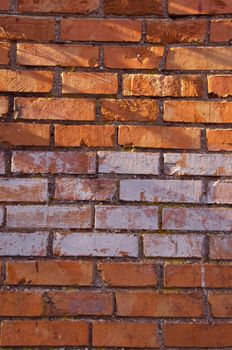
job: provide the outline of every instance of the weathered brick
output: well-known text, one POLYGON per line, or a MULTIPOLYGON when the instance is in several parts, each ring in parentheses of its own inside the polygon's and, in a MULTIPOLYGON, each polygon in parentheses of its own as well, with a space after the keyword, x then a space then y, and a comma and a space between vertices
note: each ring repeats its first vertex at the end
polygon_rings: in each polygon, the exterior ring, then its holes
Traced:
POLYGON ((232 344, 232 324, 220 323, 222 324, 213 324, 209 323, 199 324, 188 323, 180 324, 169 324, 164 324, 164 342, 167 347, 177 347, 198 348, 206 348, 211 347, 215 348, 226 347, 230 347, 232 344))
POLYGON ((96 170, 96 158, 95 154, 89 152, 89 153, 76 152, 72 151, 66 152, 42 152, 14 151, 12 158, 12 172, 17 173, 55 173, 78 174, 94 174, 96 170))
POLYGON ((159 68, 164 52, 164 47, 140 47, 130 47, 110 46, 104 48, 104 58, 105 66, 109 68, 128 69, 155 69, 159 68))
POLYGON ((167 287, 184 288, 188 287, 195 288, 200 287, 204 287, 204 279, 202 275, 203 267, 203 265, 195 264, 190 263, 192 264, 169 264, 165 265, 164 270, 164 286, 167 287))
POLYGON ((207 146, 208 150, 213 151, 232 151, 232 129, 215 129, 211 130, 210 129, 206 130, 206 136, 207 146))
MULTIPOLYGON (((218 97, 228 97, 232 96, 232 76, 228 75, 218 75, 216 76, 208 76, 208 91, 209 93, 218 97)), ((232 107, 231 103, 226 103, 227 102, 222 101, 220 104, 219 102, 211 105, 217 106, 217 105, 223 110, 220 112, 229 113, 231 116, 231 111, 232 107)), ((212 112, 216 113, 218 111, 216 110, 212 112)), ((223 117, 221 120, 222 124, 223 122, 223 117)))
POLYGON ((207 24, 206 20, 194 20, 151 20, 147 21, 147 32, 146 41, 156 43, 203 43, 206 36, 207 24))
POLYGON ((47 252, 48 240, 48 232, 21 233, 1 232, 0 239, 0 255, 3 256, 46 256, 47 252))
POLYGON ((216 101, 183 101, 166 101, 164 105, 164 117, 163 117, 165 121, 174 122, 203 123, 231 123, 232 102, 216 101))
POLYGON ((40 205, 36 206, 7 206, 7 227, 16 228, 70 228, 90 228, 92 225, 92 208, 89 206, 80 206, 76 205, 68 206, 45 206, 40 205))
POLYGON ((103 4, 104 6, 104 13, 107 15, 125 15, 129 16, 131 15, 135 16, 152 15, 162 15, 163 9, 161 0, 152 0, 154 1, 147 0, 143 0, 143 3, 139 0, 113 0, 115 1, 108 0, 104 0, 103 4))
POLYGON ((205 265, 205 284, 207 288, 232 288, 232 266, 230 265, 205 265))
POLYGON ((4 117, 8 112, 8 98, 4 96, 0 96, 0 117, 4 117))
POLYGON ((138 257, 138 239, 135 235, 129 234, 119 234, 111 233, 113 234, 103 233, 70 233, 64 234, 60 233, 56 233, 54 239, 54 243, 53 250, 55 255, 62 256, 86 256, 109 257, 138 257))
POLYGON ((120 200, 130 201, 153 202, 181 202, 190 203, 199 202, 203 191, 202 185, 202 181, 176 180, 139 180, 137 179, 133 180, 120 180, 120 200))
POLYGON ((102 173, 133 174, 156 175, 159 173, 159 159, 160 157, 158 153, 126 152, 113 152, 102 151, 98 152, 99 162, 99 172, 102 173))
POLYGON ((63 0, 62 2, 58 2, 55 0, 49 0, 45 2, 42 0, 37 0, 36 2, 33 0, 19 0, 19 12, 32 12, 63 13, 86 14, 90 13, 98 9, 99 4, 99 0, 88 0, 84 1, 80 0, 72 1, 74 0, 63 0))
POLYGON ((5 16, 0 18, 0 25, 1 29, 0 34, 0 39, 13 40, 29 40, 44 41, 42 40, 50 41, 55 39, 55 19, 50 18, 34 17, 29 17, 5 16))
POLYGON ((22 65, 33 66, 50 66, 73 67, 97 67, 99 58, 99 50, 97 47, 74 45, 76 44, 48 44, 26 43, 21 43, 17 45, 17 63, 22 65))
POLYGON ((57 125, 55 128, 55 146, 68 147, 112 147, 114 144, 115 127, 110 125, 81 125, 76 126, 64 125, 57 125))
POLYGON ((10 48, 10 44, 6 42, 0 42, 0 64, 9 64, 10 58, 9 59, 10 48))
POLYGON ((8 11, 10 8, 10 0, 2 0, 0 4, 0 10, 3 11, 8 11))
POLYGON ((0 91, 7 92, 35 92, 50 92, 52 88, 53 78, 53 73, 46 71, 18 71, 4 70, 0 70, 0 91))
POLYGON ((189 149, 199 149, 201 144, 201 128, 194 128, 153 126, 120 126, 118 140, 119 144, 128 147, 154 148, 189 149))
POLYGON ((81 72, 75 72, 73 73, 62 73, 62 91, 64 94, 67 93, 74 94, 72 93, 87 94, 116 94, 118 90, 118 81, 117 74, 111 73, 105 73, 85 72, 79 73, 81 72))
POLYGON ((64 40, 87 41, 126 42, 140 42, 142 35, 142 23, 140 20, 102 19, 87 19, 67 18, 61 20, 61 39, 64 40))
POLYGON ((158 208, 153 206, 154 207, 149 207, 121 206, 95 206, 95 227, 99 229, 122 230, 156 230, 158 227, 158 208))
POLYGON ((203 95, 204 87, 204 82, 202 76, 190 75, 172 75, 164 76, 166 75, 146 74, 127 74, 123 76, 123 94, 126 96, 145 96, 164 97, 168 96, 177 97, 197 97, 203 95))
POLYGON ((5 164, 4 153, 2 152, 0 152, 0 174, 4 174, 5 172, 5 164))
POLYGON ((42 315, 42 294, 34 291, 32 292, 22 291, 0 291, 0 316, 11 317, 16 317, 20 316, 29 317, 37 317, 42 315))
POLYGON ((226 317, 231 318, 232 316, 232 294, 230 293, 216 293, 212 292, 208 294, 208 299, 211 312, 214 317, 226 317))
POLYGON ((55 187, 55 199, 68 201, 79 200, 105 201, 112 201, 114 196, 116 192, 116 181, 112 179, 82 179, 72 178, 60 178, 56 179, 55 187))
POLYGON ((24 119, 29 120, 33 119, 38 120, 58 120, 93 121, 96 119, 96 101, 92 99, 85 99, 63 98, 30 98, 16 97, 14 103, 14 112, 15 119, 24 119))
POLYGON ((42 202, 47 201, 48 197, 48 181, 45 179, 32 179, 26 178, 28 179, 14 178, 11 179, 7 178, 0 178, 0 201, 7 202, 42 202))
POLYGON ((168 50, 166 61, 166 70, 181 70, 183 71, 188 70, 231 70, 232 48, 228 47, 173 47, 168 50), (223 58, 226 57, 226 59, 223 58))
POLYGON ((226 259, 232 259, 232 253, 231 249, 232 243, 232 236, 230 235, 211 235, 209 239, 209 255, 211 259, 225 260, 226 259))
POLYGON ((67 316, 88 315, 103 316, 107 315, 111 315, 113 311, 113 299, 111 294, 109 294, 98 292, 92 292, 80 291, 76 292, 57 291, 53 292, 48 292, 48 299, 49 301, 46 306, 45 313, 48 316, 67 316))
POLYGON ((157 333, 157 325, 153 323, 148 323, 116 322, 94 322, 93 327, 93 346, 121 347, 146 348, 159 348, 159 341, 157 333))
POLYGON ((203 296, 200 292, 188 293, 180 293, 167 292, 163 293, 145 292, 131 291, 133 292, 117 292, 116 297, 117 315, 125 317, 194 317, 199 317, 203 316, 203 311, 204 307, 203 300, 203 296))
POLYGON ((157 285, 158 280, 156 272, 154 266, 151 264, 143 262, 144 263, 132 263, 128 262, 118 263, 117 262, 113 263, 105 263, 103 262, 98 264, 98 269, 104 282, 107 286, 114 287, 114 286, 119 287, 144 287, 151 286, 153 287, 157 285))
POLYGON ((134 121, 143 122, 147 121, 154 122, 158 118, 159 112, 159 106, 157 101, 146 99, 105 99, 101 101, 101 112, 104 120, 109 121, 134 121))
POLYGON ((210 41, 213 42, 229 42, 232 38, 232 20, 230 19, 215 19, 217 20, 212 20, 210 23, 210 41))
POLYGON ((6 267, 7 284, 12 285, 44 285, 48 286, 52 285, 57 286, 89 286, 92 284, 93 272, 92 262, 82 261, 64 261, 66 260, 58 261, 60 260, 53 261, 49 261, 11 261, 7 262, 6 267))
POLYGON ((163 229, 172 230, 183 230, 206 231, 230 231, 232 223, 232 210, 225 208, 193 208, 163 208, 163 229))
POLYGON ((150 257, 156 257, 179 258, 192 258, 190 257, 201 258, 202 256, 203 250, 204 236, 202 235, 187 234, 183 235, 179 234, 150 234, 148 235, 144 235, 143 239, 144 243, 144 252, 145 256, 150 257))
POLYGON ((207 202, 209 203, 228 204, 232 204, 232 181, 230 180, 219 180, 214 182, 212 181, 208 183, 207 202))
POLYGON ((23 321, 4 321, 2 324, 1 345, 4 346, 70 346, 83 346, 89 344, 88 335, 89 337, 89 325, 83 321, 69 320, 39 320, 33 321, 25 320, 23 321))
POLYGON ((187 4, 185 0, 169 0, 169 3, 168 10, 170 14, 181 15, 200 15, 207 14, 211 15, 222 14, 231 14, 232 12, 232 5, 230 0, 216 1, 218 0, 188 0, 187 4))
POLYGON ((164 162, 165 174, 170 175, 191 175, 214 176, 232 176, 232 156, 229 154, 202 154, 172 153, 168 153, 164 155, 164 162))
POLYGON ((34 124, 12 123, 2 123, 0 126, 0 144, 5 147, 16 146, 49 146, 50 140, 50 126, 43 124, 34 124))

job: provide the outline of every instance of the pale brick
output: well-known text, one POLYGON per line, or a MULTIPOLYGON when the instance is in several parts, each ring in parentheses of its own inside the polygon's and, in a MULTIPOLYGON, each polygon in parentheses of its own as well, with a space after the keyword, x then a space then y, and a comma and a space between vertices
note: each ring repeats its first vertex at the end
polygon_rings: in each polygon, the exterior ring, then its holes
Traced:
POLYGON ((214 182, 212 181, 208 183, 208 187, 207 200, 208 203, 227 204, 232 204, 232 181, 230 180, 219 180, 214 182))
POLYGON ((219 260, 232 259, 232 249, 231 251, 232 243, 232 235, 211 235, 209 239, 209 253, 210 259, 217 259, 219 260))
POLYGON ((5 172, 5 166, 4 153, 2 152, 0 152, 0 174, 4 174, 5 172))

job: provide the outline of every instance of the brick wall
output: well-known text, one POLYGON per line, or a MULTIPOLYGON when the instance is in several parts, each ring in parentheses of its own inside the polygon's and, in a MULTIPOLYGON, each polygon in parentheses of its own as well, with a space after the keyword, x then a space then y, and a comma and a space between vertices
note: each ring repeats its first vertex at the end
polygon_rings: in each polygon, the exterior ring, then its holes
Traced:
POLYGON ((1 328, 0 347, 23 349, 117 349, 177 349, 232 348, 232 98, 232 0, 0 0, 0 231, 0 316, 1 328))

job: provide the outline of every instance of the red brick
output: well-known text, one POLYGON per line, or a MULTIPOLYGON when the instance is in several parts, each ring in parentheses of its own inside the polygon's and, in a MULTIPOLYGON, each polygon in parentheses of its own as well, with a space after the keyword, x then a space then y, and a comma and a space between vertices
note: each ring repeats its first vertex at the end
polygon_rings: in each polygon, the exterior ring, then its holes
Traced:
POLYGON ((8 291, 0 291, 0 316, 11 317, 16 317, 20 316, 29 317, 37 317, 42 315, 42 294, 37 292, 32 292, 8 291))
POLYGON ((230 19, 215 19, 217 20, 212 20, 210 23, 210 41, 213 42, 230 42, 228 41, 232 40, 232 20, 230 19))
POLYGON ((0 117, 4 117, 8 112, 8 97, 2 96, 0 96, 0 117))
POLYGON ((17 45, 17 63, 22 65, 35 66, 50 66, 73 67, 97 67, 99 58, 99 48, 95 47, 82 46, 73 44, 42 44, 26 43, 22 43, 17 45))
POLYGON ((142 122, 148 121, 153 122, 158 118, 159 112, 159 106, 157 101, 146 99, 105 99, 101 101, 101 112, 104 120, 109 121, 135 121, 142 122))
POLYGON ((0 18, 0 25, 1 29, 0 34, 0 39, 15 40, 27 40, 44 41, 42 40, 50 41, 55 39, 55 20, 51 18, 27 17, 5 16, 0 18))
POLYGON ((46 71, 20 71, 0 70, 0 91, 7 92, 22 92, 20 93, 29 92, 50 92, 52 88, 53 80, 53 73, 46 71))
POLYGON ((103 233, 95 232, 93 233, 56 233, 54 239, 53 251, 55 256, 67 256, 108 257, 138 257, 138 238, 135 234, 103 233))
POLYGON ((40 232, 28 233, 16 232, 18 233, 12 232, 1 232, 0 239, 0 255, 3 256, 47 256, 48 236, 48 232, 40 232))
POLYGON ((232 316, 232 294, 230 293, 215 293, 211 292, 213 293, 209 293, 208 298, 209 303, 211 312, 214 317, 226 317, 231 318, 232 316))
POLYGON ((216 259, 221 260, 228 259, 232 259, 232 253, 231 249, 232 243, 232 236, 230 235, 214 235, 209 237, 209 254, 211 259, 216 259))
POLYGON ((15 119, 38 120, 58 120, 93 121, 96 119, 96 101, 92 99, 58 98, 30 98, 17 97, 15 100, 14 111, 14 115, 15 119))
POLYGON ((81 73, 76 72, 72 73, 62 73, 62 92, 72 94, 76 93, 81 94, 117 94, 118 88, 118 81, 117 74, 111 73, 105 73, 85 72, 81 73))
POLYGON ((232 103, 228 101, 229 102, 219 101, 183 101, 170 101, 165 101, 164 108, 164 120, 170 122, 175 122, 198 123, 231 123, 232 103))
POLYGON ((144 255, 147 257, 155 257, 178 258, 202 258, 203 249, 204 237, 203 235, 187 234, 152 234, 145 234, 143 237, 143 245, 144 255))
POLYGON ((9 58, 10 48, 10 44, 6 42, 0 42, 0 64, 9 64, 10 59, 9 58))
POLYGON ((144 292, 140 292, 134 291, 132 292, 117 292, 116 295, 117 315, 125 317, 194 317, 199 317, 203 316, 204 311, 203 296, 200 292, 188 293, 178 293, 168 292, 164 293, 144 292))
POLYGON ((88 315, 103 316, 107 315, 111 315, 113 311, 113 299, 111 294, 102 293, 98 292, 85 292, 87 291, 71 292, 57 291, 55 292, 48 292, 48 302, 46 306, 45 314, 49 316, 69 316, 88 315))
POLYGON ((72 178, 60 178, 56 179, 55 187, 56 185, 55 194, 55 198, 58 200, 72 201, 77 200, 82 200, 103 201, 112 201, 115 195, 116 191, 116 186, 117 184, 115 180, 111 179, 82 179, 72 178))
POLYGON ((168 96, 177 97, 191 97, 202 96, 204 89, 204 82, 201 76, 185 75, 169 75, 169 76, 149 74, 128 74, 123 76, 123 94, 126 96, 145 96, 164 97, 168 96))
POLYGON ((2 324, 1 345, 4 346, 83 346, 89 344, 88 338, 89 328, 88 324, 82 321, 66 320, 61 320, 49 321, 45 320, 27 321, 4 321, 2 324))
POLYGON ((95 207, 95 226, 97 229, 120 230, 153 230, 157 229, 158 225, 158 208, 154 206, 145 207, 131 206, 108 206, 100 205, 95 207))
POLYGON ((97 125, 87 125, 77 126, 57 125, 55 128, 55 146, 68 147, 112 147, 114 144, 115 126, 97 125))
POLYGON ((132 263, 128 262, 124 263, 105 263, 103 262, 98 264, 98 269, 100 273, 102 279, 107 286, 112 287, 116 286, 117 287, 142 287, 151 286, 153 287, 157 285, 158 279, 154 266, 151 264, 143 262, 144 263, 132 263))
POLYGON ((215 348, 226 347, 230 347, 232 344, 232 324, 220 323, 222 324, 201 324, 196 324, 187 323, 183 324, 164 324, 164 342, 167 347, 171 347, 198 348, 206 348, 211 347, 215 348))
POLYGON ((203 283, 202 274, 202 269, 201 265, 197 264, 191 264, 177 264, 176 265, 170 264, 165 265, 164 270, 164 286, 167 287, 183 288, 187 287, 194 288, 201 287, 203 283))
POLYGON ((232 181, 230 180, 219 180, 214 182, 212 181, 208 183, 207 202, 209 203, 228 204, 232 204, 232 181))
POLYGON ((147 21, 147 32, 146 41, 156 43, 203 43, 205 39, 207 30, 207 24, 206 20, 194 20, 151 20, 147 21))
POLYGON ((207 70, 205 71, 214 70, 231 70, 232 48, 230 47, 179 47, 173 47, 168 50, 166 61, 166 70, 176 70, 180 71, 191 70, 207 70))
POLYGON ((128 69, 155 69, 159 68, 164 52, 164 47, 126 47, 114 46, 104 47, 104 54, 105 66, 109 68, 128 69))
POLYGON ((8 11, 10 8, 10 0, 1 0, 0 6, 0 10, 3 11, 8 11))
POLYGON ((98 9, 99 4, 99 0, 88 0, 84 1, 80 0, 62 0, 62 2, 55 0, 49 0, 45 2, 42 0, 19 0, 19 12, 34 12, 57 13, 64 13, 83 14, 87 14, 92 12, 98 9))
POLYGON ((94 322, 93 327, 93 346, 119 347, 148 348, 159 348, 159 341, 157 333, 157 325, 153 323, 149 323, 115 322, 94 322))
POLYGON ((106 19, 87 19, 67 18, 61 20, 61 39, 64 40, 87 41, 126 42, 140 42, 142 35, 142 23, 140 20, 106 19))
POLYGON ((208 129, 207 131, 206 129, 206 136, 207 146, 208 150, 213 151, 231 151, 232 149, 232 129, 216 129, 212 130, 208 129))
POLYGON ((94 174, 96 170, 96 156, 92 152, 87 153, 71 151, 67 152, 46 152, 42 151, 38 152, 20 151, 14 151, 12 157, 12 171, 15 173, 53 173, 76 174, 94 174))
POLYGON ((103 4, 104 6, 104 14, 107 15, 125 15, 129 16, 131 15, 135 16, 154 15, 162 15, 163 11, 162 2, 161 0, 143 0, 142 2, 139 0, 104 0, 103 4))
POLYGON ((93 272, 92 263, 85 261, 64 261, 66 260, 58 261, 60 260, 53 261, 11 261, 7 262, 6 266, 7 276, 7 284, 12 285, 43 285, 48 286, 52 285, 57 286, 89 286, 92 284, 93 272))
POLYGON ((7 227, 18 228, 70 228, 90 228, 92 225, 92 208, 89 206, 79 206, 75 205, 69 206, 45 206, 40 205, 36 206, 7 206, 7 227))
POLYGON ((7 147, 19 145, 20 146, 48 146, 50 141, 50 126, 43 124, 34 124, 12 123, 2 123, 0 126, 0 142, 3 146, 7 146, 7 147))
POLYGON ((205 265, 205 284, 207 288, 232 288, 232 265, 205 265))
POLYGON ((188 0, 187 4, 185 0, 169 0, 169 3, 168 10, 170 14, 181 15, 200 15, 207 14, 211 15, 222 14, 231 14, 232 12, 232 5, 230 0, 216 1, 218 0, 188 0))
POLYGON ((0 178, 0 200, 4 202, 4 201, 9 202, 42 202, 47 201, 48 197, 48 184, 47 180, 43 179, 29 179, 14 178, 10 179, 4 178, 0 178))
MULTIPOLYGON (((221 97, 228 97, 232 96, 232 76, 228 75, 224 75, 218 76, 220 75, 216 76, 208 76, 208 92, 214 96, 221 97)), ((226 107, 227 106, 228 106, 228 110, 230 105, 231 104, 226 105, 226 102, 224 102, 226 107)), ((221 104, 223 107, 223 102, 221 104)))
POLYGON ((128 147, 154 148, 189 149, 199 149, 201 142, 201 130, 198 128, 171 127, 155 126, 119 126, 119 144, 128 147))

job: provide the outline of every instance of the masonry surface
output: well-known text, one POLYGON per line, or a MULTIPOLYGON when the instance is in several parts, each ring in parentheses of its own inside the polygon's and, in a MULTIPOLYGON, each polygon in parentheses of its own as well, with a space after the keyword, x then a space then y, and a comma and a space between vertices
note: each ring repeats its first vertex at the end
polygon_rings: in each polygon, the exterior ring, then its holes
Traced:
POLYGON ((0 0, 0 307, 0 349, 88 349, 92 350, 115 349, 232 349, 232 56, 232 0, 0 0))

